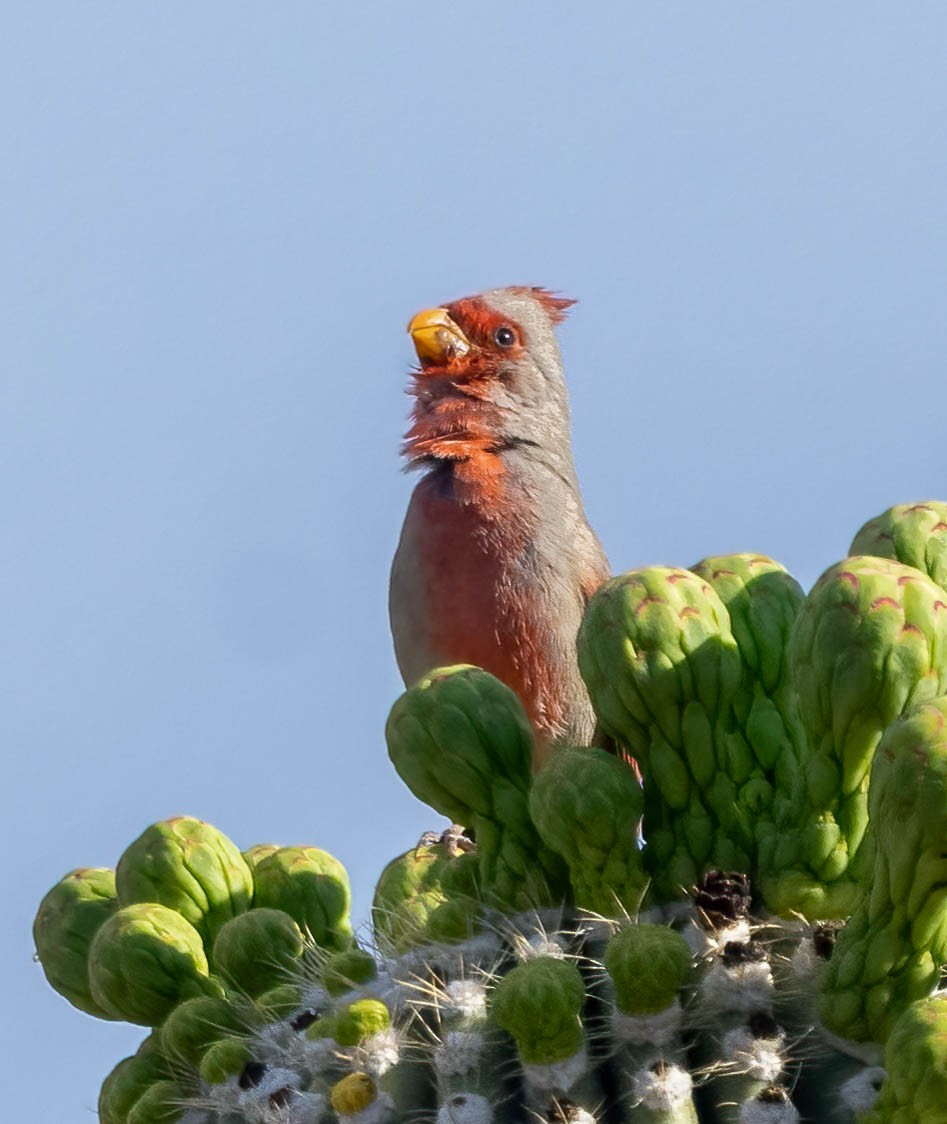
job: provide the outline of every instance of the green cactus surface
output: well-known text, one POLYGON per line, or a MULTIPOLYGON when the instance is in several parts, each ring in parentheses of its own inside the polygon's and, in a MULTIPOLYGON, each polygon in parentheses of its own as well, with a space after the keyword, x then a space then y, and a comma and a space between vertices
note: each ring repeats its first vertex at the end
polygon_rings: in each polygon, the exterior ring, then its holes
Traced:
POLYGON ((894 1024, 885 1051, 886 1079, 872 1111, 863 1117, 860 1124, 947 1124, 947 995, 942 993, 909 1005, 894 1024))
POLYGON ((609 941, 604 954, 604 965, 615 986, 618 1009, 627 1015, 644 1016, 656 1014, 667 1009, 677 998, 693 970, 691 951, 682 934, 666 926, 642 923, 623 927, 609 941))
POLYGON ((856 534, 849 551, 849 555, 869 555, 890 558, 925 572, 939 587, 947 589, 947 503, 930 501, 923 503, 897 505, 867 522, 856 534))
POLYGON ((530 817, 528 804, 534 734, 517 695, 496 678, 477 668, 462 666, 435 670, 404 693, 392 709, 385 729, 389 754, 397 770, 416 796, 456 822, 473 830, 477 838, 480 881, 494 906, 524 908, 556 902, 567 883, 563 860, 544 846, 530 817))
POLYGON ((376 884, 372 910, 373 923, 377 934, 395 949, 402 951, 416 941, 423 932, 433 911, 448 899, 441 885, 444 870, 451 858, 447 848, 440 844, 430 844, 417 847, 388 862, 376 884))
POLYGON ((119 908, 114 871, 103 868, 80 868, 70 872, 46 894, 41 903, 33 925, 33 937, 38 957, 50 985, 82 1012, 105 1019, 114 1018, 92 997, 89 981, 89 950, 96 932, 119 908))
POLYGON ((894 1021, 912 1001, 926 997, 938 983, 947 957, 947 698, 941 697, 916 707, 887 729, 878 746, 871 773, 869 827, 865 842, 867 868, 872 871, 871 881, 835 945, 823 985, 822 1016, 827 1028, 846 1038, 885 1041, 894 1021))
POLYGON ((285 911, 322 948, 333 950, 345 948, 351 943, 352 933, 349 914, 351 899, 351 891, 347 873, 341 863, 329 853, 316 847, 282 847, 260 859, 253 868, 254 905, 259 907, 285 911))
POLYGON ((533 781, 529 801, 530 814, 546 846, 564 857, 568 865, 575 903, 582 909, 610 917, 623 912, 634 917, 650 881, 642 865, 637 829, 643 805, 642 789, 630 765, 603 750, 560 748, 533 781))
POLYGON ((158 903, 140 903, 123 907, 111 916, 98 930, 90 948, 89 977, 93 999, 110 1017, 145 1026, 158 1026, 179 1002, 198 995, 220 996, 224 992, 221 984, 209 975, 207 960, 198 931, 180 914, 158 903))
POLYGON ((652 566, 608 581, 591 599, 578 638, 579 665, 604 729, 628 748, 641 766, 644 782, 644 834, 649 844, 645 857, 657 897, 683 896, 709 868, 750 869, 754 848, 753 829, 740 804, 758 788, 761 770, 748 743, 732 722, 732 707, 741 682, 741 659, 724 604, 707 581, 687 570, 652 566))
POLYGON ((170 1076, 170 1067, 162 1052, 147 1038, 137 1053, 120 1061, 112 1070, 102 1084, 98 1100, 98 1112, 100 1124, 125 1124, 129 1112, 135 1103, 151 1085, 170 1076))
POLYGON ((852 864, 868 824, 867 787, 873 754, 884 729, 912 705, 947 691, 947 599, 942 590, 918 570, 887 559, 857 556, 834 565, 819 578, 798 616, 789 645, 790 668, 807 737, 807 750, 803 764, 804 781, 783 824, 772 866, 779 872, 765 886, 767 900, 778 913, 797 911, 811 918, 846 917, 858 898, 858 880, 852 864))
POLYGON ((156 902, 176 911, 196 928, 209 950, 219 929, 227 920, 249 909, 253 890, 250 870, 238 849, 225 835, 213 826, 193 817, 176 817, 149 826, 123 853, 116 867, 116 884, 122 905, 156 902))
POLYGON ((305 941, 297 923, 283 910, 260 907, 233 918, 221 927, 214 942, 212 959, 215 970, 230 986, 251 996, 258 995, 285 982, 298 972, 298 962, 305 948, 305 941))
POLYGON ((585 986, 578 968, 572 963, 563 959, 545 956, 529 960, 514 968, 499 981, 492 999, 492 1017, 516 1042, 518 1052, 525 1063, 535 1065, 551 1065, 568 1060, 583 1048, 584 1033, 580 1015, 585 997, 585 986))
POLYGON ((779 564, 760 554, 714 554, 689 570, 652 566, 612 578, 590 600, 576 648, 606 749, 557 745, 533 774, 533 732, 516 694, 480 668, 434 668, 394 703, 386 728, 389 756, 412 791, 452 822, 432 827, 384 868, 375 890, 371 928, 352 932, 348 876, 336 858, 317 847, 261 845, 242 851, 209 825, 187 817, 154 824, 122 855, 115 880, 107 869, 72 871, 44 897, 33 929, 38 955, 50 984, 88 1014, 134 1022, 150 1030, 136 1054, 119 1062, 101 1085, 99 1119, 108 1124, 802 1124, 947 1124, 947 904, 947 503, 895 506, 861 528, 848 557, 828 568, 807 596, 779 564))

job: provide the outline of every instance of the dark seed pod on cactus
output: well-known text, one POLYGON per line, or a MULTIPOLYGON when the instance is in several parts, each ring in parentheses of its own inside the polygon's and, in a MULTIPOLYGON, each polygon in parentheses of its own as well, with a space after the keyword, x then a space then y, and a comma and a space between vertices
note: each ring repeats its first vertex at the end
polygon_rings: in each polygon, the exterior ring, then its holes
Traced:
POLYGON ((718 931, 749 920, 751 903, 750 882, 747 876, 738 872, 726 873, 712 869, 700 880, 695 897, 695 906, 708 927, 718 931))

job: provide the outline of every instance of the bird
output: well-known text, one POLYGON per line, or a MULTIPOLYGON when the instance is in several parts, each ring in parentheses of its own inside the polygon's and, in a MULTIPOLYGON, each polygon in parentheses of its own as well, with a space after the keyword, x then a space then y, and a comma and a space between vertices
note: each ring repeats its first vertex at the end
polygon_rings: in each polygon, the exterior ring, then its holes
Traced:
POLYGON ((556 329, 575 302, 542 287, 512 286, 483 292, 417 313, 407 326, 419 361, 408 391, 413 397, 410 426, 401 449, 408 469, 422 474, 411 495, 391 570, 388 609, 397 663, 407 686, 436 667, 465 663, 481 667, 515 690, 523 704, 534 731, 533 769, 539 769, 557 744, 591 745, 596 721, 577 663, 576 637, 588 599, 611 574, 606 555, 585 514, 572 451, 569 400, 556 329))

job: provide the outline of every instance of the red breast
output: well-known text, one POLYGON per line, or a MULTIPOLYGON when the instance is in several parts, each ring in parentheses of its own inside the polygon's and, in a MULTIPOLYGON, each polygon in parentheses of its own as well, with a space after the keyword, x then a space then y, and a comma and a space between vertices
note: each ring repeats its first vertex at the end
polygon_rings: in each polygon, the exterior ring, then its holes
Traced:
POLYGON ((410 326, 421 363, 412 391, 416 402, 404 450, 410 466, 425 472, 412 497, 392 571, 390 608, 398 666, 409 683, 435 666, 463 662, 486 668, 518 692, 536 729, 540 749, 559 739, 589 742, 594 719, 575 661, 575 636, 587 598, 608 575, 606 557, 585 519, 572 459, 567 396, 554 329, 569 303, 540 290, 498 290, 417 315, 410 326))

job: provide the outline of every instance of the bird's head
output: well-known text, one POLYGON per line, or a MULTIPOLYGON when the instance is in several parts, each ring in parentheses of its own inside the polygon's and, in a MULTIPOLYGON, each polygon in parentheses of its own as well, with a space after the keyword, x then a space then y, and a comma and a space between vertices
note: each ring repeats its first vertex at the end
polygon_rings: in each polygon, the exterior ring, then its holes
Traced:
POLYGON ((411 465, 467 460, 471 457, 500 454, 514 448, 564 449, 569 458, 569 409, 561 357, 555 331, 574 302, 540 288, 512 287, 487 291, 418 313, 407 325, 419 360, 411 390, 416 400, 412 426, 403 449, 411 465))

